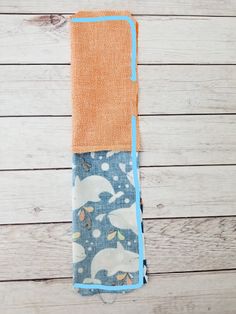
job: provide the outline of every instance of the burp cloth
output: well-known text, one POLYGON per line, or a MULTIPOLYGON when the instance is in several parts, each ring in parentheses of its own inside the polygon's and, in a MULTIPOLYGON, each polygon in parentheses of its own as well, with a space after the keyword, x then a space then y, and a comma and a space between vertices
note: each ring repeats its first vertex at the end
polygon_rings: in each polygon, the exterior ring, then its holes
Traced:
POLYGON ((138 167, 139 133, 137 113, 136 43, 137 25, 128 12, 82 12, 78 13, 71 18, 72 30, 72 50, 73 130, 72 197, 73 219, 73 284, 83 296, 104 292, 126 292, 140 287, 147 281, 146 270, 146 262, 144 256, 143 229, 138 167))

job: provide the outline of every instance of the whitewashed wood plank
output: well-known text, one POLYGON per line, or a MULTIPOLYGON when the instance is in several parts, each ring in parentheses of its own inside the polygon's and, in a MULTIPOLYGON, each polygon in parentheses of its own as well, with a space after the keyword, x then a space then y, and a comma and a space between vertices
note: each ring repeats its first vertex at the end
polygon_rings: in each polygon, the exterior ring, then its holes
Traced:
POLYGON ((232 166, 206 166, 202 167, 186 167, 152 168, 141 168, 141 188, 144 204, 144 217, 149 218, 166 217, 219 216, 236 215, 236 196, 234 191, 236 184, 236 167, 232 166))
POLYGON ((33 115, 71 115, 71 107, 70 72, 70 66, 59 65, 61 66, 49 65, 44 66, 36 65, 5 65, 0 67, 0 116, 33 115))
POLYGON ((0 211, 0 224, 17 223, 53 222, 66 221, 71 221, 71 170, 52 170, 44 171, 13 171, 1 172, 0 177, 0 189, 1 191, 0 206, 3 210, 0 211))
POLYGON ((234 164, 236 159, 236 139, 234 135, 236 130, 236 116, 180 116, 158 117, 141 117, 141 136, 142 144, 141 165, 180 165, 203 164, 234 164))
POLYGON ((35 0, 21 0, 20 2, 16 0, 6 1, 8 0, 1 0, 0 7, 0 11, 3 13, 55 13, 53 12, 62 13, 71 13, 83 10, 129 10, 134 14, 161 14, 194 15, 217 15, 222 16, 227 15, 231 16, 236 15, 236 4, 234 0, 223 0, 225 1, 213 0, 208 1, 200 0, 196 1, 192 0, 184 0, 180 1, 176 0, 168 0, 164 1, 156 0, 148 0, 144 1, 136 0, 128 0, 124 1, 118 0, 104 0, 100 1, 92 0, 80 0, 79 5, 76 0, 66 0, 68 1, 59 0, 55 1, 51 0, 43 0, 39 1, 35 0))
MULTIPOLYGON (((206 64, 225 63, 227 64, 236 63, 236 19, 232 18, 214 17, 162 17, 150 16, 148 17, 137 17, 139 24, 139 63, 149 64, 162 63, 201 63, 206 64)), ((66 63, 70 62, 70 51, 69 44, 70 40, 69 31, 69 24, 66 17, 58 15, 45 15, 41 16, 29 15, 1 15, 0 20, 1 34, 0 38, 1 42, 1 53, 0 55, 1 63, 66 63)))
POLYGON ((2 144, 0 148, 0 168, 27 168, 55 167, 56 168, 71 166, 71 118, 66 117, 54 118, 44 117, 36 118, 30 117, 32 118, 2 118, 0 122, 0 141, 2 144), (18 148, 15 146, 19 144, 18 148))
POLYGON ((139 110, 140 114, 183 114, 216 113, 236 113, 236 66, 212 66, 182 65, 160 66, 156 65, 154 66, 139 66, 139 110))
MULTIPOLYGON (((160 66, 157 65, 153 66, 139 66, 139 114, 182 114, 215 113, 236 113, 236 66, 227 65, 213 66, 182 65, 160 66)), ((70 66, 66 65, 39 65, 35 66, 29 65, 5 65, 0 67, 1 76, 0 79, 0 115, 4 116, 25 115, 71 115, 71 101, 70 66)))
MULTIPOLYGON (((144 205, 144 218, 218 216, 236 215, 236 196, 234 191, 236 184, 236 166, 205 166, 203 167, 140 168, 141 178, 141 188, 144 205)), ((0 205, 0 224, 28 223, 69 221, 71 220, 71 170, 45 170, 43 171, 10 171, 2 172, 0 176, 0 188, 1 194, 0 205)))
POLYGON ((143 17, 138 19, 140 23, 139 32, 139 63, 201 63, 206 64, 223 63, 227 64, 231 63, 235 63, 236 59, 235 48, 236 50, 236 31, 232 31, 236 28, 236 19, 229 18, 187 17, 164 17, 160 18, 152 17, 147 18, 143 17))
MULTIPOLYGON (((140 162, 141 166, 160 165, 181 165, 204 164, 234 164, 236 160, 236 138, 234 135, 236 131, 236 115, 227 115, 225 116, 152 116, 140 117, 141 141, 141 150, 142 150, 140 162)), ((0 123, 0 169, 22 169, 45 168, 58 168, 71 166, 71 117, 46 117, 12 118, 1 118, 0 123)))
POLYGON ((65 63, 70 61, 70 52, 69 43, 70 39, 69 30, 69 24, 64 16, 55 15, 51 16, 47 15, 40 16, 24 15, 0 15, 0 26, 1 30, 0 39, 1 43, 0 56, 1 63, 65 63))
MULTIPOLYGON (((217 314, 235 314, 236 302, 236 273, 233 271, 223 272, 200 273, 178 274, 152 275, 149 280, 148 285, 130 293, 124 294, 118 294, 116 300, 113 304, 103 304, 98 295, 91 297, 82 297, 73 291, 71 285, 71 279, 56 279, 40 281, 4 282, 0 283, 0 308, 2 313, 13 314, 53 314, 51 313, 63 314, 79 312, 81 314, 89 313, 106 314, 114 313, 115 314, 123 312, 127 314, 131 314, 135 313, 140 314, 151 314, 155 313, 162 314, 181 314, 185 313, 192 314, 204 314, 208 313, 217 314)), ((111 300, 111 296, 104 296, 104 300, 111 300)))
MULTIPOLYGON (((144 221, 145 239, 149 273, 176 272, 186 271, 224 269, 230 269, 235 268, 236 254, 236 233, 235 231, 236 217, 229 217, 227 218, 203 218, 148 220, 144 221)), ((71 223, 50 224, 14 225, 7 225, 1 226, 0 257, 0 280, 34 279, 47 278, 58 278, 71 276, 71 223)))
POLYGON ((186 219, 181 219, 149 220, 144 223, 145 233, 147 258, 150 272, 163 272, 200 270, 223 269, 233 269, 236 265, 236 217, 229 217, 227 218, 208 218, 186 219), (223 254, 227 258, 227 262, 223 257, 223 254), (171 258, 171 265, 167 262, 171 258))

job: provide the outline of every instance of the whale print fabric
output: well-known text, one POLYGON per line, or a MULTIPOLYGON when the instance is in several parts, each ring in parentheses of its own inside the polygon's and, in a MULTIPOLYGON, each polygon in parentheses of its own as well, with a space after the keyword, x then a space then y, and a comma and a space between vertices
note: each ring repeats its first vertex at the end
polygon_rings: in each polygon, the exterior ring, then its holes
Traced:
POLYGON ((80 294, 85 295, 90 295, 102 292, 127 292, 140 282, 140 264, 142 269, 142 283, 147 282, 146 269, 146 262, 144 258, 143 245, 143 234, 139 235, 139 222, 143 230, 142 222, 137 219, 137 212, 136 195, 131 152, 100 151, 97 152, 73 154, 73 164, 72 168, 73 180, 72 196, 73 218, 73 279, 74 287, 79 289, 80 294), (118 290, 110 291, 109 287, 116 287, 119 286, 130 287, 130 289, 118 290), (140 263, 140 255, 143 259, 140 263), (140 251, 140 246, 142 249, 142 255, 140 251), (98 288, 101 284, 102 288, 98 288))

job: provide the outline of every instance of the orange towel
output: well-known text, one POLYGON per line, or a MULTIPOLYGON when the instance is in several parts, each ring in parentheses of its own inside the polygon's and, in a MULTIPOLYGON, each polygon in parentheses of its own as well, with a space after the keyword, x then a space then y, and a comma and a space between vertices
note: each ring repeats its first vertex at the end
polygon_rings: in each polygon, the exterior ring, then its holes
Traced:
MULTIPOLYGON (((88 152, 105 150, 126 151, 131 151, 131 119, 132 115, 137 116, 138 90, 138 82, 131 80, 131 62, 132 40, 130 24, 125 20, 110 20, 112 21, 89 22, 84 23, 78 22, 71 22, 71 29, 72 57, 71 65, 72 69, 72 97, 73 101, 72 116, 73 135, 72 142, 72 151, 76 153, 88 152)), ((118 15, 131 17, 130 13, 125 11, 101 11, 97 12, 79 12, 72 16, 72 18, 107 16, 113 16, 118 15)), ((137 122, 137 150, 140 149, 139 127, 137 122)), ((138 28, 136 22, 136 32, 138 28)))

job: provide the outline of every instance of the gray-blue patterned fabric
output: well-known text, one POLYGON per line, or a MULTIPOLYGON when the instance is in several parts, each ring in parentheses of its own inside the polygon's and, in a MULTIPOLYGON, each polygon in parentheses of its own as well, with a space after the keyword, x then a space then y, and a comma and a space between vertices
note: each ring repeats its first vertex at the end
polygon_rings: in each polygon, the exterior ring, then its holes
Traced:
MULTIPOLYGON (((112 286, 136 285, 139 280, 139 247, 138 228, 136 216, 136 202, 132 163, 131 152, 98 151, 100 152, 73 154, 72 174, 73 174, 72 204, 73 210, 73 284, 88 284, 112 286)), ((90 295, 102 292, 118 292, 96 289, 84 289, 79 289, 80 294, 85 295, 90 295)), ((146 263, 143 259, 143 282, 146 283, 146 263)), ((119 292, 126 292, 126 289, 118 291, 119 292)))

